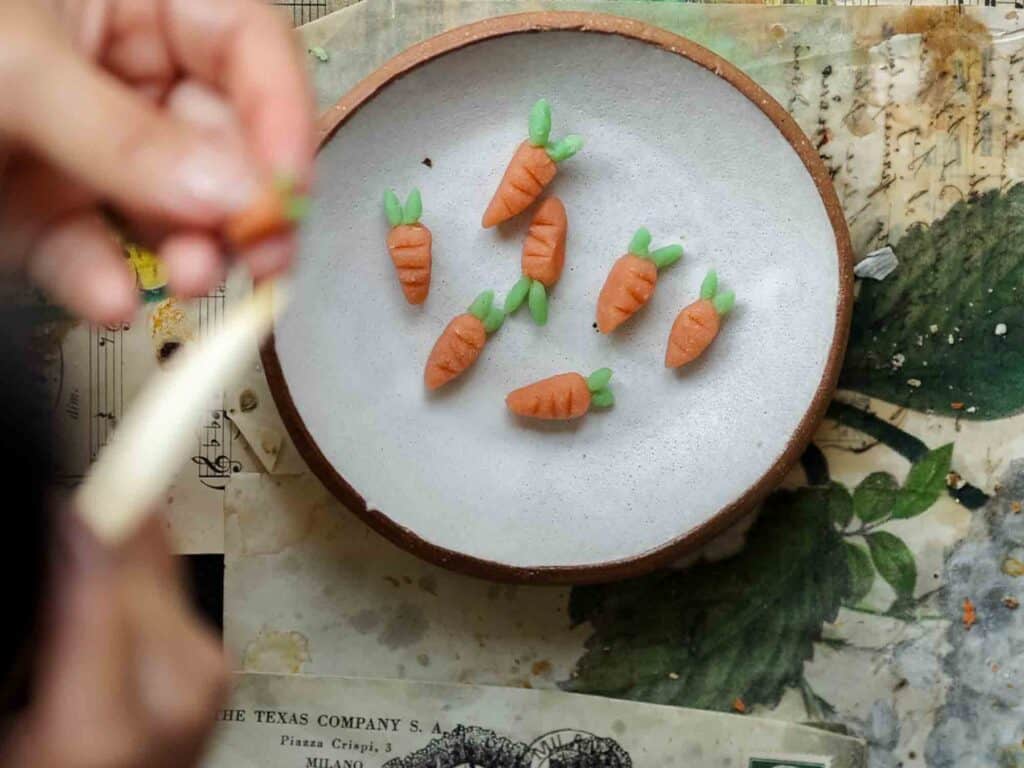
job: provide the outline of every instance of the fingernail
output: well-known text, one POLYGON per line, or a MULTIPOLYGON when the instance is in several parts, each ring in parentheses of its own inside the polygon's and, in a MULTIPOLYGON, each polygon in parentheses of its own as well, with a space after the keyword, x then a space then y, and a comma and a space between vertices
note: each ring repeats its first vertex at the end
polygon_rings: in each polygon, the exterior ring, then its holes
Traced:
POLYGON ((243 158, 235 153, 211 146, 201 146, 187 155, 176 171, 180 186, 189 197, 202 204, 214 206, 226 212, 241 210, 250 203, 257 190, 256 177, 243 158))

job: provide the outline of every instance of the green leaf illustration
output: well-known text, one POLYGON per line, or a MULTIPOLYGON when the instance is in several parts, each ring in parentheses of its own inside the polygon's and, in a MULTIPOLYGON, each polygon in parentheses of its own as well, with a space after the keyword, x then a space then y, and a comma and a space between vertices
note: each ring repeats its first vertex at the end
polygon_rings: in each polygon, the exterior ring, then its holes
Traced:
POLYGON ((899 484, 893 476, 884 472, 877 472, 869 475, 858 485, 853 494, 853 512, 857 518, 866 523, 875 522, 885 517, 891 513, 898 500, 899 494, 899 484))
POLYGON ((889 532, 879 531, 870 534, 865 537, 869 546, 872 561, 883 579, 891 585, 899 597, 912 597, 915 588, 917 575, 916 565, 912 553, 901 539, 889 532))
POLYGON ((950 470, 953 448, 952 443, 931 451, 920 461, 914 464, 911 468, 893 511, 893 518, 909 518, 921 514, 932 506, 946 489, 946 478, 950 470))
POLYGON ((823 487, 777 492, 766 501, 758 521, 748 534, 749 545, 739 556, 719 563, 702 564, 683 572, 670 571, 623 583, 573 588, 569 613, 577 624, 588 620, 594 629, 574 675, 564 686, 570 690, 616 697, 727 711, 737 695, 749 704, 775 704, 786 688, 801 681, 804 662, 813 655, 813 641, 820 637, 823 622, 833 620, 843 599, 850 595, 850 579, 841 538, 833 526, 830 504, 832 489, 823 487))
POLYGON ((1002 195, 996 190, 956 204, 946 215, 929 226, 913 226, 894 247, 901 264, 885 281, 863 280, 854 313, 850 339, 840 386, 918 410, 934 409, 937 413, 964 418, 993 419, 1011 415, 1024 408, 1024 346, 1019 335, 1024 333, 1024 304, 1021 287, 1024 282, 1024 185, 1018 184, 1002 195), (1005 325, 1006 334, 995 333, 1000 324, 1005 325), (915 380, 921 383, 916 387, 907 383, 915 380))
POLYGON ((843 547, 846 557, 846 565, 849 573, 850 583, 850 592, 846 600, 847 604, 854 605, 860 602, 870 590, 874 582, 875 574, 875 568, 868 552, 861 547, 844 541, 843 547))
POLYGON ((837 528, 841 530, 847 526, 853 517, 853 501, 848 490, 840 484, 834 482, 829 485, 829 492, 828 503, 833 522, 837 528))

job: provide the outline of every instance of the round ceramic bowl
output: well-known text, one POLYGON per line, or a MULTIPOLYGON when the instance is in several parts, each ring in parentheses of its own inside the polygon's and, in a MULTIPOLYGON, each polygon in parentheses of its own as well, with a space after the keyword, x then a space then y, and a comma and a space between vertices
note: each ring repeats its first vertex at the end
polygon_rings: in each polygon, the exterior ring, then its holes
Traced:
POLYGON ((494 579, 528 582, 588 582, 633 576, 678 557, 726 527, 776 485, 803 451, 833 392, 847 333, 852 291, 852 262, 847 230, 827 172, 807 138, 778 103, 735 67, 685 38, 625 18, 585 13, 537 13, 497 18, 451 31, 405 51, 361 83, 323 117, 316 206, 304 233, 291 310, 278 324, 262 355, 275 397, 293 438, 314 472, 346 506, 399 546, 447 567, 494 579), (553 137, 582 133, 587 145, 563 165, 548 191, 562 198, 570 218, 565 272, 550 294, 550 321, 537 328, 524 308, 491 337, 476 365, 460 379, 432 395, 423 387, 423 363, 444 326, 487 287, 502 295, 519 279, 522 241, 533 208, 497 229, 482 230, 480 217, 515 147, 526 137, 529 107, 542 96, 553 106, 553 137), (640 225, 650 229, 656 246, 681 241, 685 257, 661 274, 652 301, 618 331, 606 337, 594 329, 596 299, 609 269, 640 225), (573 422, 529 424, 507 412, 503 398, 512 389, 557 373, 602 368, 613 368, 616 405, 573 422), (385 246, 384 189, 405 193, 415 185, 423 191, 423 220, 434 236, 432 286, 424 306, 406 304, 385 246), (668 332, 679 309, 694 300, 709 267, 738 298, 716 342, 699 362, 675 372, 662 365, 668 332))

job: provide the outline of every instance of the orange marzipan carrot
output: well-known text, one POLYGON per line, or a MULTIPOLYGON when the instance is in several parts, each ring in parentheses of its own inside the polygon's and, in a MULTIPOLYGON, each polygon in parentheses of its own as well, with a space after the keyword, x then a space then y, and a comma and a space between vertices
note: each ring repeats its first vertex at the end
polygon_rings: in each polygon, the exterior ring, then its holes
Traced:
POLYGON ((501 181, 482 218, 482 227, 489 228, 509 219, 526 209, 540 194, 556 175, 558 163, 568 159, 582 147, 582 139, 572 134, 555 143, 549 142, 551 123, 550 107, 543 98, 535 103, 531 111, 529 125, 529 138, 518 146, 502 177, 501 181))
POLYGON ((603 333, 610 333, 631 317, 646 304, 653 294, 657 283, 659 269, 666 267, 676 262, 682 255, 682 247, 677 245, 666 246, 651 252, 649 248, 651 237, 646 228, 641 228, 635 234, 630 244, 629 251, 615 262, 602 288, 598 298, 596 317, 599 330, 603 333))
POLYGON ((517 215, 527 208, 540 194, 556 175, 557 166, 548 155, 544 148, 532 146, 528 141, 524 141, 517 149, 504 174, 494 195, 483 216, 482 222, 483 228, 490 228, 517 215))
POLYGON ((542 283, 548 290, 558 281, 563 271, 565 259, 565 248, 568 222, 565 207, 558 197, 549 197, 538 208, 531 222, 522 253, 522 270, 523 274, 542 283))
POLYGON ((717 274, 710 270, 702 285, 701 298, 682 309, 674 321, 669 336, 665 359, 665 367, 676 368, 688 364, 702 355, 719 333, 721 325, 721 317, 730 311, 735 301, 734 295, 731 291, 719 293, 717 289, 717 274))
POLYGON ((422 304, 429 294, 432 265, 431 247, 432 237, 430 230, 422 224, 413 225, 400 225, 392 229, 387 238, 388 249, 397 271, 398 278, 407 301, 414 305, 422 304))
POLYGON ((456 317, 448 324, 433 346, 425 366, 424 381, 428 390, 435 390, 461 375, 476 362, 487 340, 487 336, 499 328, 504 318, 502 310, 493 306, 493 291, 484 291, 473 303, 467 312, 456 317))
POLYGON ((476 361, 487 340, 483 322, 471 314, 463 314, 454 318, 446 327, 432 349, 428 359, 425 371, 425 383, 428 389, 435 390, 460 375, 476 361))
POLYGON ((229 243, 236 248, 243 248, 268 238, 291 230, 306 214, 308 206, 308 199, 294 191, 294 184, 283 182, 266 184, 246 208, 230 217, 224 225, 224 234, 229 243))
POLYGON ((604 407, 612 405, 614 400, 608 384, 612 374, 610 370, 606 368, 595 371, 588 379, 574 372, 555 375, 515 390, 507 395, 506 402, 508 409, 517 415, 545 420, 568 420, 581 417, 589 411, 592 404, 604 407))
POLYGON ((432 233, 419 220, 422 213, 422 204, 419 190, 413 188, 403 208, 394 192, 389 190, 385 195, 385 210, 392 228, 387 236, 387 244, 401 286, 407 302, 414 305, 422 304, 428 296, 432 269, 432 233))
POLYGON ((610 333, 629 318, 649 300, 654 291, 657 280, 657 269, 652 262, 631 254, 626 254, 619 258, 614 265, 599 295, 596 320, 601 333, 610 333))
POLYGON ((675 368, 693 361, 702 354, 718 334, 720 327, 719 317, 711 301, 706 299, 699 299, 686 307, 679 313, 673 324, 669 337, 665 360, 666 367, 675 368))

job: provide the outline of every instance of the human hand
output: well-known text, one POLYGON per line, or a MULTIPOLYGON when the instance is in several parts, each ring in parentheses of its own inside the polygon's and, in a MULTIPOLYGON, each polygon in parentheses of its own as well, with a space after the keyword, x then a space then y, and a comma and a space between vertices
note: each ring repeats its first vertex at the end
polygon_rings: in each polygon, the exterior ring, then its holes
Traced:
MULTIPOLYGON (((205 293, 223 277, 226 260, 219 232, 230 215, 245 208, 272 179, 286 177, 303 187, 309 180, 314 149, 312 102, 298 48, 274 11, 258 0, 1 0, 0 9, 0 271, 23 271, 56 302, 89 320, 109 324, 129 319, 138 300, 135 282, 100 206, 112 207, 141 240, 156 247, 167 268, 170 289, 184 296, 205 293)), ((258 280, 287 267, 295 244, 292 234, 265 240, 240 254, 258 280)))
POLYGON ((61 514, 58 552, 32 678, 29 707, 12 724, 0 748, 0 764, 8 768, 186 768, 196 764, 226 692, 227 669, 219 643, 194 616, 184 594, 159 521, 152 517, 133 538, 116 550, 105 549, 73 514, 61 514))

